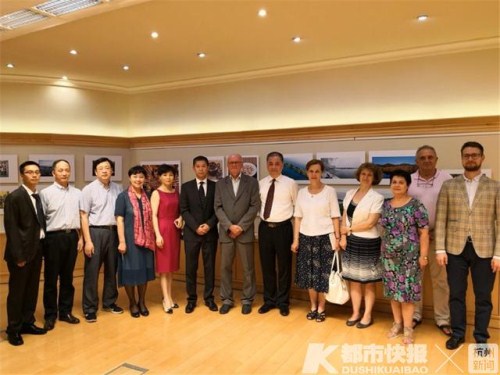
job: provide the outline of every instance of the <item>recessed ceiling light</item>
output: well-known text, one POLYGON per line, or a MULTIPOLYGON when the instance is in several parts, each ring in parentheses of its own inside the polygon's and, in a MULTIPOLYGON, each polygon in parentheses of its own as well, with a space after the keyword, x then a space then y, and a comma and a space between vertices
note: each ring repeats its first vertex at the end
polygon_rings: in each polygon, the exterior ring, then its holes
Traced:
POLYGON ((123 65, 122 69, 125 71, 127 71, 131 68, 127 65, 123 65))
POLYGON ((303 40, 302 39, 300 36, 296 36, 292 38, 292 41, 295 43, 299 43, 303 40))
POLYGON ((258 16, 261 17, 266 17, 267 15, 267 10, 262 8, 262 10, 261 8, 258 12, 258 16))
POLYGON ((69 77, 65 76, 60 77, 63 79, 61 80, 68 80, 68 78, 69 77))
POLYGON ((77 55, 78 54, 77 50, 73 49, 68 52, 73 55, 77 55))
POLYGON ((158 38, 159 36, 158 32, 154 31, 151 33, 151 37, 154 39, 158 38))
POLYGON ((206 56, 207 55, 203 52, 199 52, 198 54, 197 52, 197 56, 200 58, 205 58, 206 56))
POLYGON ((417 18, 417 19, 419 22, 423 22, 427 21, 429 17, 427 16, 429 15, 425 15, 425 14, 423 15, 419 15, 417 18))
POLYGON ((11 69, 15 67, 15 65, 11 63, 7 63, 6 66, 6 67, 11 69))

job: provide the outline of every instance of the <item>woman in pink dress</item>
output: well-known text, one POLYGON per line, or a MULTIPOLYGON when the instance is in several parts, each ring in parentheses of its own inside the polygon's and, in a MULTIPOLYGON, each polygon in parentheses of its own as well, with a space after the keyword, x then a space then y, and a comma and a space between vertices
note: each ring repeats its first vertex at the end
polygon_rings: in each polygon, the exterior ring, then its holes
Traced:
POLYGON ((172 300, 172 282, 173 272, 179 271, 180 236, 183 223, 179 208, 179 195, 174 186, 175 178, 177 174, 177 170, 170 165, 162 164, 158 169, 158 173, 160 185, 152 194, 151 199, 151 203, 153 214, 153 223, 156 240, 156 267, 157 272, 160 276, 160 282, 163 298, 163 306, 165 313, 173 314, 173 308, 180 307, 172 300))

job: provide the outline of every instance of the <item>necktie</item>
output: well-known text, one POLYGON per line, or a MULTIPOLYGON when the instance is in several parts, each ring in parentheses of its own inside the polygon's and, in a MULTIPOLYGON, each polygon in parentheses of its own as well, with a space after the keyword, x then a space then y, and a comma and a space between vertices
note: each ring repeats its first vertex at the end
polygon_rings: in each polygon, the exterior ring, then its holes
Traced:
POLYGON ((275 187, 275 179, 272 179, 272 182, 270 188, 269 188, 265 204, 263 217, 266 221, 268 217, 269 218, 271 212, 274 195, 275 187))
POLYGON ((39 194, 35 193, 33 193, 32 196, 35 200, 36 209, 37 213, 37 219, 41 227, 41 228, 45 230, 45 221, 42 204, 39 194))
POLYGON ((200 181, 198 192, 202 206, 203 208, 205 205, 205 192, 203 187, 204 183, 204 181, 200 181))

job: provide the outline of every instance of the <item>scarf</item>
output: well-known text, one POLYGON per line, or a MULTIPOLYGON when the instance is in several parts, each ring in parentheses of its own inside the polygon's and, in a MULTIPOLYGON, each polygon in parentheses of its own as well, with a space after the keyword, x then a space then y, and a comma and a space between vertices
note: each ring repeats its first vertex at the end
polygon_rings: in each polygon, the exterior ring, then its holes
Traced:
POLYGON ((136 245, 147 248, 150 250, 155 251, 155 240, 152 219, 152 211, 150 203, 146 195, 144 190, 142 190, 141 198, 143 213, 144 227, 142 224, 141 219, 141 215, 138 201, 132 187, 129 187, 128 191, 128 195, 133 208, 134 218, 134 241, 136 245))

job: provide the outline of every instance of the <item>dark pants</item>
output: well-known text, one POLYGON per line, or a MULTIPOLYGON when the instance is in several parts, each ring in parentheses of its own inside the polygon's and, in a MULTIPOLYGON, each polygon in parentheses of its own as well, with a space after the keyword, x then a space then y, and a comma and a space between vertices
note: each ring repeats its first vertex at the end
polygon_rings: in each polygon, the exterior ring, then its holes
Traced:
POLYGON ((16 263, 11 262, 7 262, 9 273, 9 288, 7 300, 7 305, 8 325, 6 330, 8 334, 18 333, 21 329, 23 325, 28 325, 35 322, 34 314, 36 310, 38 296, 40 276, 42 260, 42 245, 40 244, 39 248, 32 260, 26 263, 23 267, 19 267, 16 263))
POLYGON ((44 318, 56 319, 58 312, 60 316, 68 314, 72 312, 74 298, 73 273, 77 257, 78 232, 74 230, 67 233, 65 231, 47 232, 43 247, 44 265, 44 287, 43 300, 45 312, 44 318), (59 278, 59 297, 57 286, 59 278))
POLYGON ((460 338, 465 337, 466 325, 466 294, 469 269, 470 267, 475 298, 475 319, 473 336, 478 341, 486 341, 489 337, 488 330, 492 309, 491 293, 494 285, 495 275, 492 271, 491 266, 491 258, 480 258, 476 253, 472 242, 467 242, 461 255, 454 255, 448 254, 447 275, 450 292, 450 304, 451 326, 454 336, 460 338))
POLYGON ((185 241, 185 251, 186 285, 186 289, 188 296, 187 301, 196 303, 197 299, 197 274, 200 250, 202 254, 204 273, 204 301, 206 302, 214 300, 213 290, 214 290, 216 253, 217 249, 217 240, 209 241, 185 241))
POLYGON ((116 302, 118 295, 116 274, 117 270, 118 248, 118 239, 116 230, 90 227, 90 232, 91 238, 94 245, 94 253, 92 257, 85 257, 85 264, 82 305, 84 314, 97 312, 99 303, 98 292, 98 279, 100 268, 104 263, 104 280, 102 302, 103 307, 108 307, 116 302))
POLYGON ((261 222, 259 226, 259 249, 262 271, 264 287, 264 303, 274 306, 288 306, 290 293, 291 281, 291 274, 292 258, 291 245, 293 241, 293 231, 291 221, 288 221, 276 227, 270 227, 267 223, 261 222))

